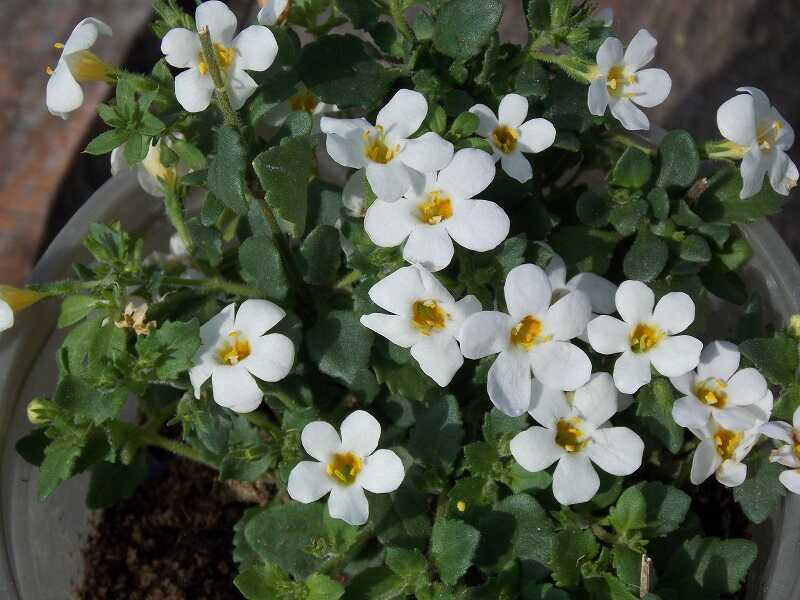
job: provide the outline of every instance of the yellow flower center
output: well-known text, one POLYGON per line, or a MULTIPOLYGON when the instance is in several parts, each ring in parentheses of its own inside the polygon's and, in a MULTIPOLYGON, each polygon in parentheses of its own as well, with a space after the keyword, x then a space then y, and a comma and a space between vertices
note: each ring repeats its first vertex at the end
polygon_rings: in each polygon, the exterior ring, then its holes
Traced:
MULTIPOLYGON (((214 43, 213 45, 218 64, 223 72, 229 68, 235 57, 235 50, 224 46, 218 43, 214 43)), ((208 65, 205 63, 204 58, 201 53, 198 68, 202 75, 206 75, 208 72, 208 65)))
POLYGON ((453 210, 451 200, 446 194, 439 190, 435 190, 428 193, 425 201, 419 204, 417 208, 419 209, 418 219, 423 222, 432 225, 437 224, 453 216, 453 210))
POLYGON ((654 347, 666 336, 665 332, 654 326, 642 323, 638 323, 630 335, 630 348, 635 353, 643 353, 649 351, 654 347))
POLYGON ((736 449, 743 439, 743 432, 735 432, 720 428, 713 436, 716 451, 723 460, 731 459, 736 449))
POLYGON ((289 101, 290 108, 294 111, 304 111, 310 114, 312 114, 320 102, 317 97, 312 94, 309 90, 304 90, 299 92, 290 98, 289 101))
POLYGON ((421 334, 428 336, 432 331, 443 329, 449 316, 439 305, 435 300, 417 300, 412 307, 412 324, 421 334))
POLYGON ((355 480, 358 474, 362 469, 362 460, 357 456, 351 452, 334 454, 333 458, 327 466, 327 473, 338 482, 345 485, 351 485, 355 480))
POLYGON ((616 96, 622 96, 623 94, 625 85, 630 85, 636 83, 637 79, 634 74, 626 74, 623 65, 614 65, 607 74, 606 83, 607 88, 610 94, 616 96))
POLYGON ((387 143, 385 132, 382 126, 378 125, 370 130, 365 130, 362 136, 364 143, 364 147, 363 151, 365 156, 372 161, 381 164, 386 164, 393 160, 400 151, 400 144, 390 147, 387 143))
MULTIPOLYGON (((69 69, 76 81, 82 82, 95 81, 110 81, 110 75, 111 67, 100 59, 96 54, 87 49, 71 53, 63 57, 67 64, 69 69)), ((65 44, 59 43, 53 43, 54 49, 63 49, 65 44)), ((52 75, 54 71, 49 65, 46 69, 47 75, 52 75)))
POLYGON ((760 123, 757 128, 757 141, 758 145, 761 150, 768 151, 776 144, 782 128, 780 121, 775 120, 770 123, 760 123))
POLYGON ((570 417, 572 418, 559 420, 556 426, 556 443, 570 453, 574 453, 580 450, 586 445, 587 441, 584 437, 583 433, 579 427, 582 422, 581 418, 575 417, 570 417))
POLYGON ((710 378, 696 384, 694 388, 694 392, 697 398, 703 403, 711 407, 721 409, 725 408, 727 401, 727 393, 723 390, 727 387, 727 383, 717 378, 710 378))
POLYGON ((517 130, 506 125, 500 125, 492 132, 492 140, 496 148, 505 154, 510 154, 516 149, 518 140, 520 136, 517 130))
POLYGON ((228 365, 235 365, 249 356, 251 352, 249 341, 237 331, 233 331, 228 334, 229 339, 222 343, 217 349, 217 358, 220 363, 228 365))
POLYGON ((465 501, 461 500, 460 500, 456 503, 456 507, 459 512, 465 512, 467 506, 465 501))
POLYGON ((546 336, 542 335, 543 327, 541 321, 530 315, 527 315, 512 328, 510 337, 511 342, 528 350, 535 345, 550 340, 552 336, 546 336))

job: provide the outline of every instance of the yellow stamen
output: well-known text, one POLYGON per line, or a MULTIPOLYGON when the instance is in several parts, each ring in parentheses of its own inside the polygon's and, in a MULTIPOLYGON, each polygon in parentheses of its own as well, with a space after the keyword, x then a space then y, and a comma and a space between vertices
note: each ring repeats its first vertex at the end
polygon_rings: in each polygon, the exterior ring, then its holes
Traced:
POLYGON ((362 460, 357 456, 351 452, 334 454, 332 461, 327 466, 327 474, 343 485, 351 485, 355 480, 357 475, 362 469, 362 460))
POLYGON ((372 161, 381 164, 386 164, 393 160, 400 151, 400 144, 391 147, 388 145, 383 127, 379 125, 369 130, 365 130, 362 135, 364 143, 364 147, 363 151, 365 156, 372 161))
POLYGON ((459 500, 456 504, 456 507, 459 512, 465 512, 466 508, 466 504, 463 500, 459 500))
POLYGON ((52 76, 54 72, 54 70, 50 65, 46 66, 45 71, 48 76, 52 76))
POLYGON ((630 348, 635 353, 643 353, 649 351, 654 347, 666 336, 665 332, 654 326, 642 323, 639 323, 630 335, 630 348))
POLYGON ((735 432, 720 428, 716 432, 713 437, 716 450, 719 456, 724 460, 731 459, 736 449, 744 437, 742 432, 735 432))
POLYGON ((294 111, 304 111, 310 114, 312 114, 320 102, 309 90, 304 90, 299 92, 290 98, 289 101, 290 108, 294 111))
POLYGON ((432 331, 443 329, 449 316, 439 305, 437 301, 431 299, 427 300, 419 300, 413 303, 411 320, 413 325, 421 334, 428 336, 432 331))
POLYGON ((567 452, 572 453, 579 451, 586 445, 587 441, 583 438, 583 433, 579 427, 582 422, 581 418, 575 417, 570 417, 572 418, 559 420, 556 426, 556 436, 555 440, 557 444, 564 448, 567 452))
POLYGON ((625 85, 631 85, 637 82, 636 74, 626 74, 625 69, 623 65, 614 65, 609 71, 606 78, 606 84, 610 94, 616 96, 623 96, 625 85))
POLYGON ((492 141, 495 147, 505 154, 510 154, 516 149, 518 140, 520 136, 517 130, 506 125, 500 125, 492 132, 492 141))
POLYGON ((454 214, 450 197, 437 189, 428 193, 425 201, 419 204, 417 208, 419 209, 418 219, 423 222, 432 225, 438 224, 442 221, 450 218, 454 214))
POLYGON ((249 341, 237 331, 233 331, 228 334, 230 340, 223 342, 217 349, 217 358, 220 363, 228 365, 235 365, 249 356, 251 352, 249 341))
POLYGON ((759 148, 765 151, 768 151, 776 144, 782 128, 780 121, 775 120, 768 124, 761 123, 757 128, 757 141, 759 148))
MULTIPOLYGON (((218 43, 214 43, 213 45, 216 55, 217 61, 222 71, 226 71, 232 63, 235 57, 235 50, 224 46, 218 43)), ((204 75, 208 72, 208 66, 205 62, 201 53, 198 68, 201 74, 204 75)))
POLYGON ((548 341, 553 337, 542 335, 543 326, 541 322, 531 315, 527 315, 512 328, 510 338, 512 343, 521 346, 527 350, 537 344, 548 341))
POLYGON ((64 48, 64 44, 59 42, 57 42, 53 44, 53 48, 56 49, 62 49, 64 48))
POLYGON ((694 392, 697 398, 703 403, 709 406, 720 409, 725 408, 727 401, 727 393, 723 390, 727 387, 727 383, 717 378, 710 378, 696 384, 694 388, 694 392))

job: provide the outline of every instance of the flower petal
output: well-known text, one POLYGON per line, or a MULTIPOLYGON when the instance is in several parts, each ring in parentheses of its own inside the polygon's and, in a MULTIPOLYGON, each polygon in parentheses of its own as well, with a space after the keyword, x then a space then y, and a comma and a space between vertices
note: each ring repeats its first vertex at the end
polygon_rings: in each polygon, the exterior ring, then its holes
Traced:
POLYGON ((740 145, 748 147, 756 140, 756 121, 754 101, 752 96, 748 94, 740 94, 722 103, 717 112, 717 125, 723 137, 740 145))
POLYGON ((398 159, 394 159, 388 163, 384 164, 368 161, 366 168, 366 177, 377 197, 379 199, 389 202, 395 201, 408 191, 412 184, 412 178, 408 167, 398 159))
POLYGON ((161 44, 161 52, 165 55, 165 59, 168 64, 177 68, 186 68, 197 67, 200 61, 201 47, 199 37, 196 33, 184 28, 174 28, 169 30, 163 38, 161 44))
POLYGON ((498 119, 500 123, 510 126, 514 128, 519 128, 526 119, 529 107, 526 97, 513 93, 503 97, 498 108, 498 119))
POLYGON ((644 107, 654 107, 664 102, 669 95, 672 86, 672 82, 671 78, 667 72, 661 69, 653 69, 640 70, 636 74, 637 82, 625 87, 625 93, 630 95, 632 101, 637 104, 644 107))
POLYGON ((253 377, 243 365, 221 366, 212 372, 212 389, 215 402, 221 406, 228 408, 238 413, 247 413, 256 410, 260 405, 263 397, 263 393, 253 377))
POLYGON ((436 382, 439 386, 444 387, 448 385, 457 371, 463 364, 463 357, 455 338, 444 333, 425 337, 411 347, 411 355, 418 363, 423 372, 436 382))
POLYGON ((323 117, 320 122, 321 131, 327 134, 326 143, 327 152, 334 161, 343 166, 359 169, 365 166, 367 162, 364 153, 364 143, 362 138, 363 132, 372 127, 364 118, 354 119, 337 119, 329 117, 323 117))
POLYGON ((769 173, 770 182, 774 190, 781 195, 788 195, 793 188, 797 186, 799 175, 798 168, 786 153, 780 150, 775 150, 776 156, 770 168, 769 173))
POLYGON ((764 424, 760 428, 760 433, 772 439, 780 440, 789 443, 793 443, 793 428, 787 423, 780 421, 775 421, 764 424))
POLYGON ((229 304, 219 313, 200 327, 200 336, 202 345, 204 348, 215 345, 222 338, 227 336, 234 326, 236 304, 229 304))
POLYGON ((793 427, 796 429, 800 429, 800 407, 796 408, 793 414, 792 421, 793 427))
POLYGON ((604 354, 614 354, 628 351, 630 348, 630 325, 614 317, 607 315, 601 315, 591 320, 587 325, 587 333, 591 347, 597 352, 604 354))
POLYGON ((227 83, 227 88, 232 108, 238 110, 243 107, 246 102, 256 90, 258 85, 252 77, 245 71, 237 67, 233 69, 227 83))
POLYGON ((537 426, 534 426, 517 434, 510 442, 510 451, 517 463, 529 472, 538 472, 546 469, 565 454, 565 450, 555 443, 555 435, 552 430, 537 426))
POLYGON ((0 331, 5 331, 13 327, 14 321, 14 313, 12 307, 6 302, 0 299, 0 331))
POLYGON ((646 322, 650 320, 653 313, 655 298, 653 291, 645 284, 641 282, 633 280, 623 281, 618 288, 615 297, 615 301, 618 312, 624 321, 630 325, 634 326, 642 322, 646 322))
POLYGON ((743 182, 743 186, 740 195, 740 199, 746 199, 758 193, 762 188, 765 175, 767 174, 771 166, 771 162, 768 157, 759 148, 754 147, 744 155, 740 166, 740 170, 743 182))
POLYGON ((729 380, 738 369, 740 362, 740 353, 736 345, 726 341, 715 341, 706 345, 703 349, 700 356, 700 361, 697 368, 697 375, 698 379, 717 378, 725 382, 729 380))
POLYGON ((571 415, 572 409, 566 399, 565 392, 552 388, 546 386, 536 379, 533 379, 531 386, 531 400, 528 412, 538 423, 549 429, 555 429, 558 421, 571 415))
POLYGON ((457 209, 452 217, 442 223, 454 241, 463 247, 478 252, 485 252, 495 248, 506 239, 510 228, 510 219, 500 206, 493 202, 485 200, 472 199, 459 201, 457 209))
POLYGON ((470 148, 465 148, 455 153, 452 160, 438 175, 436 187, 440 188, 458 199, 471 199, 486 189, 494 179, 496 172, 495 162, 492 156, 481 150, 470 148))
POLYGON ((400 245, 409 235, 414 228, 427 226, 415 216, 416 204, 403 197, 394 202, 387 202, 383 200, 375 200, 367 210, 364 220, 364 228, 373 243, 381 247, 392 247, 400 245))
POLYGON ((196 7, 195 18, 197 31, 200 32, 207 28, 210 33, 211 41, 215 43, 219 43, 227 47, 231 45, 237 26, 237 20, 235 14, 222 2, 218 0, 209 0, 202 3, 196 7))
POLYGON ((594 433, 592 439, 587 449, 587 453, 592 461, 604 471, 613 475, 621 476, 628 475, 638 470, 641 465, 644 448, 644 444, 641 438, 633 431, 626 427, 609 427, 597 429, 594 433))
POLYGON ((695 450, 692 461, 690 479, 694 485, 698 485, 707 479, 714 473, 722 461, 716 451, 714 444, 712 440, 704 439, 695 450))
POLYGON ((543 151, 553 145, 556 135, 556 129, 550 121, 542 118, 536 118, 522 124, 519 128, 520 138, 518 142, 520 150, 527 153, 538 153, 543 151))
POLYGON ((412 312, 412 306, 415 301, 423 298, 428 299, 425 286, 419 269, 412 266, 398 269, 371 287, 368 293, 371 300, 378 306, 397 315, 410 316, 412 312))
POLYGON ((362 471, 358 474, 357 483, 371 493, 389 493, 398 489, 404 479, 405 473, 403 463, 396 453, 387 449, 379 449, 365 459, 362 471))
POLYGON ((546 312, 550 304, 551 292, 549 280, 543 269, 536 265, 530 264, 523 264, 512 269, 506 278, 504 286, 504 296, 511 317, 517 321, 528 315, 537 315, 546 312))
POLYGON ((702 341, 690 336, 683 335, 667 337, 647 353, 652 364, 658 372, 667 377, 676 377, 684 374, 696 368, 702 348, 702 341))
POLYGON ((511 318, 507 314, 495 311, 482 311, 468 317, 462 326, 460 336, 461 351, 466 358, 479 359, 502 351, 509 346, 509 335, 512 324, 511 318))
POLYGON ((478 116, 479 120, 479 125, 477 130, 478 134, 484 137, 489 137, 498 126, 499 124, 497 117, 491 109, 485 105, 481 104, 478 104, 469 109, 469 112, 478 116))
POLYGON ((65 61, 59 60, 56 68, 48 80, 46 88, 46 105, 50 113, 65 119, 68 114, 76 110, 83 104, 84 94, 81 87, 74 77, 65 61))
POLYGON ((690 428, 698 428, 703 426, 708 420, 712 410, 706 405, 700 402, 695 398, 691 396, 684 396, 675 401, 672 408, 672 418, 679 426, 690 428))
POLYGON ((557 254, 553 254, 545 269, 552 290, 558 290, 566 287, 566 278, 567 270, 566 265, 562 257, 557 254))
POLYGON ((213 363, 209 360, 202 360, 201 364, 197 364, 190 369, 189 372, 190 381, 194 390, 194 397, 198 400, 201 396, 201 387, 211 376, 213 372, 213 363))
POLYGON ((735 373, 728 381, 726 390, 728 397, 728 403, 735 405, 747 405, 756 403, 767 393, 767 383, 763 375, 753 368, 746 368, 735 373))
POLYGON ((295 351, 291 340, 283 334, 274 333, 250 340, 251 348, 251 354, 242 363, 249 372, 263 381, 270 382, 277 382, 286 377, 292 369, 295 351))
POLYGON ((194 113, 204 111, 210 104, 213 91, 213 83, 210 76, 202 75, 199 68, 193 67, 179 74, 175 78, 175 92, 176 98, 180 105, 188 112, 194 113))
POLYGON ((289 6, 289 0, 266 0, 259 12, 257 16, 257 19, 260 24, 268 26, 275 26, 280 18, 289 6))
POLYGON ((629 99, 624 97, 619 99, 610 98, 610 109, 613 116, 618 119, 625 129, 634 131, 643 130, 649 130, 650 125, 649 120, 645 114, 629 99))
POLYGON ((736 487, 740 485, 746 480, 747 468, 743 463, 728 459, 723 461, 716 471, 716 477, 719 483, 727 487, 736 487))
POLYGON ((531 367, 535 377, 548 386, 568 391, 575 390, 583 385, 589 380, 591 373, 591 363, 585 352, 573 344, 562 341, 551 341, 532 348, 529 354, 531 367))
POLYGON ((331 517, 343 520, 353 526, 360 526, 367 522, 369 515, 369 505, 363 490, 359 485, 354 484, 349 486, 334 486, 331 491, 328 503, 328 510, 331 517))
POLYGON ((576 291, 568 294, 555 302, 547 311, 544 321, 544 328, 548 335, 552 335, 555 340, 567 341, 583 334, 591 317, 591 306, 588 296, 582 292, 576 291))
POLYGON ((366 195, 368 183, 366 179, 366 173, 365 169, 359 169, 350 176, 345 185, 342 192, 342 203, 350 215, 357 218, 365 216, 366 206, 366 195))
POLYGON ((409 316, 390 315, 381 313, 373 313, 361 316, 360 321, 362 325, 384 337, 393 343, 404 348, 409 348, 420 341, 421 335, 412 325, 409 316))
POLYGON ((695 307, 694 303, 689 295, 683 292, 671 292, 664 295, 659 301, 654 309, 652 322, 667 333, 673 335, 681 332, 688 328, 694 320, 695 316, 695 307))
POLYGON ((296 464, 289 475, 289 482, 286 490, 292 500, 306 504, 320 499, 332 489, 334 484, 333 479, 327 472, 325 464, 308 460, 305 460, 296 464))
POLYGON ((428 132, 417 138, 406 141, 405 145, 398 158, 409 167, 421 173, 429 173, 443 169, 451 162, 454 152, 453 144, 433 132, 428 132))
POLYGON ((382 427, 375 417, 363 410, 356 410, 348 415, 342 423, 340 428, 342 444, 341 451, 346 452, 350 451, 363 458, 367 457, 373 453, 378 445, 382 427))
POLYGON ((633 71, 637 71, 654 59, 657 41, 646 29, 640 29, 630 42, 624 54, 623 61, 626 67, 633 71))
POLYGON ((418 92, 407 89, 400 89, 392 98, 379 112, 376 119, 376 124, 383 127, 388 137, 393 140, 401 140, 409 138, 422 124, 428 112, 428 105, 424 96, 418 92))
POLYGON ((403 249, 403 258, 413 264, 419 264, 432 271, 438 271, 449 265, 454 255, 454 246, 446 228, 441 224, 417 227, 412 230, 403 249))
POLYGON ((642 386, 650 382, 651 378, 650 361, 646 354, 636 354, 628 350, 621 354, 614 365, 613 376, 615 384, 618 390, 627 394, 632 394, 639 390, 642 386))
POLYGON ((582 291, 588 295, 594 313, 603 314, 610 314, 616 311, 615 302, 615 297, 617 286, 608 280, 598 275, 588 272, 576 274, 568 283, 567 287, 572 290, 582 291))
POLYGON ((235 317, 234 326, 236 330, 241 332, 251 338, 259 337, 271 329, 286 316, 285 310, 270 301, 259 299, 248 299, 240 305, 235 317))
POLYGON ((596 55, 596 61, 601 71, 605 74, 614 66, 622 63, 624 53, 624 49, 620 40, 609 36, 602 44, 599 48, 596 55))
POLYGON ((730 406, 723 409, 718 409, 713 411, 715 419, 720 426, 731 431, 741 431, 750 429, 756 425, 760 416, 764 416, 758 408, 752 405, 750 406, 730 406))
POLYGON ((565 506, 590 501, 598 491, 600 484, 599 478, 586 453, 566 453, 559 461, 553 475, 552 490, 557 501, 565 506))
POLYGON ((327 464, 330 460, 332 454, 339 452, 341 447, 341 441, 339 435, 333 426, 326 422, 322 421, 314 421, 306 425, 303 429, 301 435, 301 442, 305 450, 308 454, 322 463, 327 464))
POLYGON ((598 426, 605 424, 617 411, 618 405, 618 394, 611 375, 603 372, 593 373, 587 384, 577 389, 574 394, 573 405, 588 421, 598 426))
POLYGON ((791 493, 800 494, 800 470, 796 469, 783 471, 779 476, 779 480, 791 493))
POLYGON ((529 160, 518 150, 508 154, 501 154, 501 164, 504 171, 507 175, 521 183, 529 181, 532 177, 532 168, 529 160))
POLYGON ((504 414, 514 417, 523 414, 530 407, 531 385, 531 369, 525 353, 514 350, 501 351, 489 370, 487 381, 487 391, 491 401, 504 414))
POLYGON ((236 66, 240 69, 255 71, 264 71, 272 65, 278 53, 278 45, 273 33, 266 27, 259 25, 252 25, 241 31, 233 41, 233 47, 237 53, 236 66))
POLYGON ((596 116, 603 116, 609 103, 609 96, 605 77, 601 77, 593 80, 589 85, 588 98, 588 108, 590 113, 596 116))

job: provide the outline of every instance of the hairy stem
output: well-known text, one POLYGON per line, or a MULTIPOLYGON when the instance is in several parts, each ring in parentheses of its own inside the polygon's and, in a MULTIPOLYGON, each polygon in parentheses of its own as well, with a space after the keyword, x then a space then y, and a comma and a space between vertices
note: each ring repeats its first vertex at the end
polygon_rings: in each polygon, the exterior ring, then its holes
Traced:
POLYGON ((215 465, 204 458, 199 452, 187 445, 165 437, 154 431, 130 423, 122 422, 117 422, 116 426, 124 432, 129 437, 134 439, 144 445, 156 447, 166 450, 172 453, 194 461, 215 469, 215 465))
POLYGON ((217 54, 211 41, 209 30, 206 28, 198 32, 203 56, 203 61, 214 84, 215 88, 214 93, 216 101, 222 112, 225 124, 238 130, 242 128, 237 114, 233 109, 226 88, 226 83, 224 78, 217 58, 217 54))
POLYGON ((185 222, 182 203, 178 193, 177 187, 174 182, 163 186, 164 192, 164 200, 166 213, 171 223, 175 229, 186 248, 189 254, 193 254, 194 244, 185 222))
POLYGON ((389 10, 395 26, 398 31, 407 39, 414 42, 415 37, 406 20, 403 9, 403 0, 389 0, 389 10))
POLYGON ((197 279, 191 279, 176 277, 164 277, 163 281, 167 286, 184 287, 191 287, 213 292, 223 292, 231 295, 252 298, 261 298, 265 295, 261 291, 254 287, 244 284, 228 281, 221 278, 197 279))

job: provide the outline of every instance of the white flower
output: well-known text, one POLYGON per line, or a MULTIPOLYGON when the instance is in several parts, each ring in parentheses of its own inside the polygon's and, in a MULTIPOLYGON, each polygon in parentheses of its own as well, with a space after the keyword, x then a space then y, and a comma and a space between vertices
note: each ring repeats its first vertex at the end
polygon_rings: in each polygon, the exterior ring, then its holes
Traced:
POLYGON ((567 271, 565 263, 559 255, 554 253, 545 270, 548 276, 552 290, 553 300, 557 300, 572 291, 578 290, 584 292, 589 298, 592 308, 592 312, 598 314, 610 314, 615 312, 615 297, 617 286, 603 277, 590 272, 578 273, 567 281, 566 277, 567 271))
POLYGON ((786 443, 772 452, 770 458, 770 462, 777 462, 789 468, 780 474, 779 479, 784 486, 793 493, 800 494, 800 407, 794 412, 791 426, 787 423, 781 421, 771 422, 761 426, 760 432, 769 437, 786 443))
POLYGON ((451 294, 431 273, 419 266, 402 267, 376 284, 369 290, 370 299, 377 305, 393 314, 375 313, 361 316, 361 323, 399 346, 410 349, 410 353, 426 374, 442 387, 447 386, 463 363, 463 358, 458 343, 463 322, 467 317, 480 311, 481 305, 475 297, 470 295, 456 302, 451 294))
POLYGON ((236 312, 235 304, 230 304, 216 316, 202 326, 200 332, 202 344, 194 359, 195 365, 189 372, 195 395, 199 399, 202 384, 211 377, 213 395, 216 403, 239 413, 251 412, 260 406, 263 394, 254 377, 267 382, 276 382, 287 376, 294 362, 294 346, 287 336, 277 333, 265 334, 286 316, 283 309, 269 301, 251 299, 244 301, 236 312))
POLYGON ((525 469, 532 472, 542 471, 557 461, 552 483, 553 493, 557 501, 565 505, 588 502, 597 492, 601 483, 592 463, 611 475, 622 476, 635 472, 641 465, 644 448, 642 439, 628 427, 611 427, 608 421, 618 410, 617 392, 610 375, 606 373, 595 373, 587 384, 573 392, 563 392, 544 387, 537 381, 533 382, 530 413, 541 426, 534 426, 516 435, 510 443, 510 450, 515 460, 525 469))
POLYGON ((758 406, 758 402, 763 398, 767 391, 767 381, 756 369, 750 368, 739 370, 740 354, 736 346, 730 342, 718 341, 704 346, 697 369, 682 376, 671 378, 672 384, 685 395, 674 403, 672 411, 673 419, 682 427, 702 427, 711 415, 723 427, 733 430, 743 430, 753 427, 758 420, 765 421, 769 418, 758 406))
POLYGON ((497 117, 489 107, 482 104, 474 105, 469 111, 479 117, 478 133, 489 141, 494 150, 494 161, 500 160, 503 169, 509 176, 523 184, 532 178, 532 166, 522 153, 538 153, 550 147, 555 141, 556 131, 552 123, 545 119, 539 118, 526 121, 529 106, 526 98, 517 94, 508 94, 501 100, 497 117))
POLYGON ((453 154, 453 145, 431 131, 415 139, 408 139, 422 124, 428 112, 427 102, 421 93, 401 88, 379 112, 374 126, 365 119, 336 119, 323 116, 320 129, 327 134, 326 147, 329 155, 337 163, 343 166, 357 169, 366 168, 366 177, 377 197, 386 201, 394 201, 401 197, 421 175, 442 169, 451 161, 453 154))
MULTIPOLYGON (((198 32, 208 30, 225 81, 233 110, 241 108, 257 88, 257 84, 245 71, 263 71, 270 67, 279 51, 273 34, 266 27, 258 25, 247 27, 234 38, 237 25, 236 16, 222 1, 210 0, 199 5, 196 10, 195 19, 198 32)), ((176 28, 169 31, 162 40, 161 49, 167 62, 174 67, 188 69, 175 77, 175 93, 178 101, 187 112, 201 112, 209 106, 214 89, 214 85, 208 67, 203 58, 199 34, 183 28, 176 28)))
POLYGON ((724 137, 740 147, 744 154, 740 169, 743 181, 740 197, 744 199, 752 196, 759 192, 766 174, 774 190, 779 194, 786 195, 798 184, 798 169, 787 153, 793 144, 795 135, 791 126, 771 104, 767 96, 760 89, 752 87, 743 87, 736 90, 747 93, 738 95, 727 101, 718 109, 717 116, 718 128, 724 137))
POLYGON ((683 331, 695 320, 695 306, 690 297, 682 292, 671 292, 663 296, 654 308, 655 300, 653 291, 642 282, 628 280, 620 285, 615 296, 615 303, 622 320, 606 315, 598 316, 588 324, 587 331, 589 341, 593 349, 603 355, 622 353, 615 363, 613 375, 615 383, 621 392, 632 394, 651 380, 651 364, 660 373, 668 377, 676 377, 686 374, 698 365, 703 344, 694 337, 677 334, 683 331))
POLYGON ((269 26, 280 25, 287 19, 291 6, 291 0, 257 0, 261 6, 257 17, 258 21, 261 25, 269 26))
POLYGON ((529 409, 531 392, 531 373, 546 386, 562 390, 575 390, 587 382, 591 373, 591 363, 585 352, 568 341, 584 332, 591 313, 589 298, 582 291, 571 292, 551 305, 552 290, 546 273, 537 265, 525 264, 512 269, 505 281, 504 292, 508 313, 489 311, 480 312, 468 318, 462 327, 461 338, 461 350, 465 357, 475 359, 499 353, 488 373, 487 388, 490 399, 501 412, 511 416, 520 415, 529 409))
MULTIPOLYGON (((181 163, 172 167, 166 167, 161 161, 160 155, 161 145, 165 138, 161 138, 155 143, 151 142, 145 159, 135 166, 137 179, 142 189, 149 195, 163 198, 164 194, 162 181, 168 183, 173 182, 178 175, 185 175, 190 170, 181 163)), ((124 156, 125 144, 113 149, 110 156, 111 174, 116 175, 131 168, 124 156)), ((167 139, 165 143, 169 147, 172 143, 172 139, 167 139)))
POLYGON ((338 106, 322 102, 302 84, 298 84, 296 93, 287 100, 279 104, 265 115, 265 123, 274 127, 281 127, 291 113, 302 111, 308 113, 312 118, 312 134, 317 134, 321 133, 320 123, 324 115, 337 112, 339 110, 338 106))
POLYGON ((650 126, 648 118, 635 104, 649 108, 661 104, 669 95, 671 88, 671 78, 665 70, 652 68, 640 70, 654 58, 657 41, 647 30, 642 29, 636 34, 623 54, 623 46, 619 40, 611 37, 606 39, 598 50, 596 57, 597 67, 593 74, 588 94, 588 106, 591 113, 601 117, 609 106, 612 114, 627 130, 648 130, 650 126))
POLYGON ((364 490, 374 493, 389 493, 395 491, 403 481, 405 473, 401 460, 393 451, 385 449, 376 450, 380 437, 381 427, 378 421, 364 410, 357 410, 349 415, 341 424, 341 437, 328 422, 316 421, 305 426, 301 435, 302 447, 317 461, 301 461, 290 472, 288 483, 288 492, 291 498, 302 503, 314 502, 329 493, 328 510, 331 517, 341 519, 353 526, 363 525, 368 521, 369 507, 364 490))
POLYGON ((367 191, 366 169, 359 169, 350 176, 345 185, 342 192, 342 202, 349 215, 355 218, 363 218, 367 210, 367 191))
POLYGON ((506 238, 510 225, 509 217, 495 202, 473 198, 489 186, 495 175, 494 161, 490 155, 478 149, 463 149, 456 153, 449 165, 437 173, 428 174, 421 186, 413 186, 398 201, 390 202, 378 199, 366 211, 364 227, 372 242, 381 247, 393 247, 404 243, 403 256, 408 262, 420 264, 432 271, 442 270, 451 262, 454 252, 453 241, 466 248, 480 252, 494 249, 506 238))
POLYGON ((4 300, 0 299, 0 332, 5 331, 12 328, 14 324, 14 312, 10 304, 4 300))
POLYGON ((46 297, 46 294, 23 288, 18 288, 6 285, 0 285, 0 332, 5 331, 13 327, 15 320, 15 313, 23 310, 42 299, 46 297))
POLYGON ((741 484, 746 478, 747 466, 742 462, 759 438, 759 426, 747 429, 725 429, 711 416, 702 427, 689 427, 695 436, 701 440, 694 453, 691 468, 690 479, 693 484, 699 485, 714 473, 718 482, 727 487, 735 487, 741 484))
POLYGON ((51 114, 66 119, 68 114, 80 107, 83 103, 84 95, 79 82, 96 81, 108 81, 111 68, 89 49, 93 46, 99 35, 112 35, 112 30, 103 22, 94 18, 85 18, 78 23, 64 44, 54 44, 55 48, 63 49, 55 70, 48 69, 49 78, 46 91, 46 105, 51 114))

